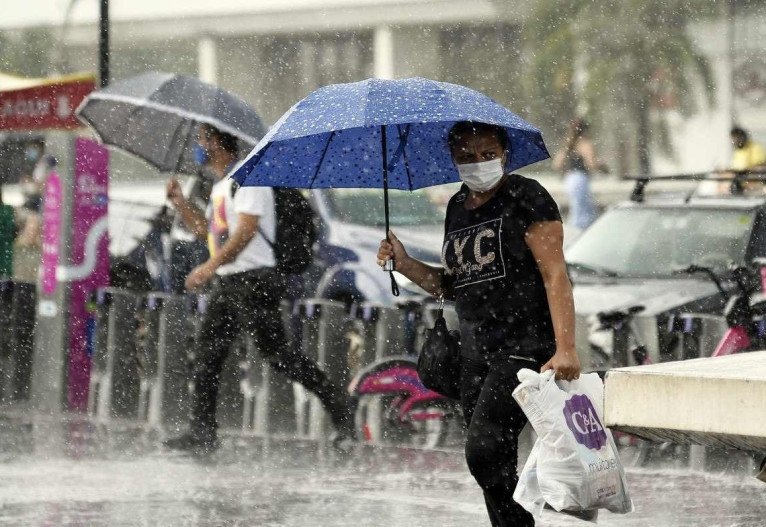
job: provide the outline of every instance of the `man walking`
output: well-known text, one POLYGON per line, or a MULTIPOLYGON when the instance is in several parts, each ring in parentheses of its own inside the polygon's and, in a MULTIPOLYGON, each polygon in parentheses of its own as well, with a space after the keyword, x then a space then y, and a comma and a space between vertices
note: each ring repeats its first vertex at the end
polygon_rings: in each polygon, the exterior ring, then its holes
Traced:
POLYGON ((167 195, 179 213, 186 227, 200 239, 207 237, 210 258, 190 272, 185 283, 187 290, 195 291, 212 281, 213 286, 203 318, 193 374, 195 388, 192 398, 190 432, 164 442, 170 448, 195 451, 212 451, 218 446, 215 412, 221 371, 232 343, 241 330, 256 339, 260 353, 268 359, 275 370, 298 382, 318 396, 328 412, 340 438, 353 437, 354 402, 343 390, 331 383, 315 362, 287 344, 279 306, 286 287, 285 277, 275 271, 275 256, 270 240, 275 240, 276 220, 274 191, 267 187, 234 187, 235 183, 226 176, 237 160, 237 142, 235 137, 208 125, 202 125, 195 154, 198 163, 207 167, 218 180, 212 189, 206 216, 184 197, 178 180, 172 179, 167 184, 167 195))

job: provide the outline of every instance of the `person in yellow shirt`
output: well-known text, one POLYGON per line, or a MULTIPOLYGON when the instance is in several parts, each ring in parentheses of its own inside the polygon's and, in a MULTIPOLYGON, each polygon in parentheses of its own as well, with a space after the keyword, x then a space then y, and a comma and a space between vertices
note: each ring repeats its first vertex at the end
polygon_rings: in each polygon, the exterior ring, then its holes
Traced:
MULTIPOLYGON (((729 132, 734 149, 728 168, 715 171, 710 175, 717 181, 701 181, 696 191, 698 195, 729 195, 735 192, 732 182, 737 173, 754 170, 766 170, 766 150, 760 145, 751 140, 748 133, 740 127, 736 126, 729 132)), ((742 181, 740 190, 750 193, 760 193, 766 190, 765 185, 766 181, 742 181)))
POLYGON ((750 170, 758 168, 766 168, 766 150, 760 145, 751 140, 748 133, 743 129, 739 127, 733 127, 730 133, 732 143, 734 147, 730 165, 730 169, 737 171, 741 171, 750 170))

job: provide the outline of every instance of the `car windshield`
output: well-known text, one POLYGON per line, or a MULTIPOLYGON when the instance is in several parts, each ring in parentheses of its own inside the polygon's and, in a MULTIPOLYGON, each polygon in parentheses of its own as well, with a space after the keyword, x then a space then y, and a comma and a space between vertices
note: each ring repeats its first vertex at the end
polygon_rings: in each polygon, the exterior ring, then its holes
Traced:
MULTIPOLYGON (((384 214, 383 191, 378 189, 334 189, 328 191, 329 201, 332 216, 344 222, 349 223, 370 226, 384 226, 384 214)), ((390 190, 389 195, 390 225, 394 226, 411 225, 436 225, 444 222, 444 213, 430 198, 428 193, 424 190, 412 191, 390 190)))
POLYGON ((731 262, 743 262, 754 217, 754 211, 703 209, 686 208, 677 210, 665 208, 625 208, 610 210, 570 246, 566 252, 566 259, 571 268, 580 272, 615 276, 652 277, 669 276, 675 271, 693 264, 708 266, 720 271, 725 269, 731 262))

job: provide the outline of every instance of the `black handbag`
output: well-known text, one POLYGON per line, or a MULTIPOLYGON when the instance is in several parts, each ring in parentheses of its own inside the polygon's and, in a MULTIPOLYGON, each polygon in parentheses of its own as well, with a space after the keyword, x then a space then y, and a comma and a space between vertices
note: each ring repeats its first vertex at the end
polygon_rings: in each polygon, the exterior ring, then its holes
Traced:
POLYGON ((443 308, 440 303, 433 329, 426 330, 426 338, 418 359, 417 370, 421 380, 427 388, 454 400, 460 400, 461 355, 460 344, 460 333, 456 331, 449 331, 443 315, 443 308))

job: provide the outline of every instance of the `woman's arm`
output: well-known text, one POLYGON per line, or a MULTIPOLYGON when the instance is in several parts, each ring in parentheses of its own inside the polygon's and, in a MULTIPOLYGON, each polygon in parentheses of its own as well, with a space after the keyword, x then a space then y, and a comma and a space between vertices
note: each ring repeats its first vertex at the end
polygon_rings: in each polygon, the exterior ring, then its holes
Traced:
POLYGON ((597 172, 603 168, 595 153, 595 149, 592 142, 588 139, 581 139, 578 146, 578 153, 582 156, 586 169, 591 173, 597 172))
POLYGON ((566 138, 563 146, 556 153, 552 160, 553 169, 559 171, 564 172, 566 169, 566 159, 569 154, 580 142, 577 137, 571 130, 566 138))
POLYGON ((552 166, 554 170, 559 171, 564 171, 565 167, 565 160, 567 153, 567 148, 560 148, 557 152, 553 158, 552 162, 552 166))
POLYGON ((543 367, 541 371, 552 369, 556 370, 556 378, 570 380, 578 378, 580 373, 580 364, 575 347, 575 321, 574 304, 571 284, 569 280, 563 254, 563 227, 560 221, 544 221, 533 223, 527 231, 526 241, 536 260, 544 282, 553 325, 556 343, 556 353, 543 367))
POLYGON ((389 240, 382 240, 380 246, 377 256, 378 264, 383 266, 387 260, 393 258, 395 263, 395 269, 416 284, 434 296, 438 296, 442 294, 442 269, 430 266, 413 258, 408 255, 403 245, 393 233, 389 230, 389 240))

